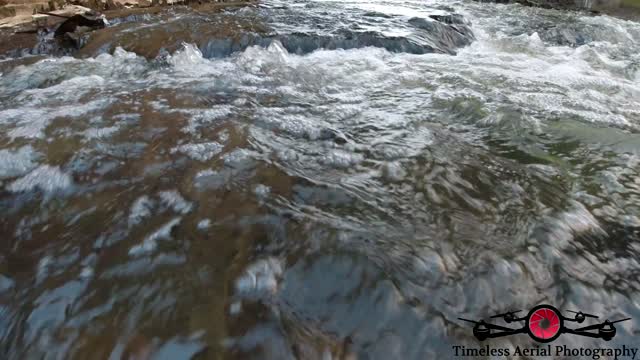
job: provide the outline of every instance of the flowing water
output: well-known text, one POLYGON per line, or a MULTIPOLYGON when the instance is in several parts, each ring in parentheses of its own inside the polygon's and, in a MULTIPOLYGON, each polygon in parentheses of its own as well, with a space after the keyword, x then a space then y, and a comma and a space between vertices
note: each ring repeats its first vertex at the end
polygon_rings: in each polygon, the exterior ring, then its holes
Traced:
MULTIPOLYGON (((451 359, 453 345, 481 346, 459 317, 475 318, 549 302, 561 309, 586 311, 613 319, 631 316, 634 320, 617 324, 618 334, 607 346, 635 345, 640 326, 640 101, 640 24, 615 18, 510 5, 418 0, 267 1, 258 7, 217 14, 180 9, 112 23, 105 41, 87 44, 75 58, 52 52, 18 67, 15 59, 0 60, 0 357, 10 359, 186 359, 250 358, 451 359), (240 34, 229 35, 215 24, 232 21, 252 24, 240 34)), ((604 345, 600 340, 563 336, 554 345, 604 345)), ((532 345, 526 334, 493 341, 492 346, 532 345)))

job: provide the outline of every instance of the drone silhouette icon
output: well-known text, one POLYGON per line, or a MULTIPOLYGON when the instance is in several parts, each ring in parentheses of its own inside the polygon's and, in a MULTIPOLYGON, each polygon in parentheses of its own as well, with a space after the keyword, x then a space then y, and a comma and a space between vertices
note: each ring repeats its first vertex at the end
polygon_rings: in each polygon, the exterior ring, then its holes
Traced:
POLYGON ((521 310, 509 312, 492 316, 489 318, 494 319, 502 318, 507 324, 518 322, 524 322, 523 326, 519 328, 511 328, 486 322, 482 320, 477 321, 460 318, 458 319, 474 324, 473 333, 476 338, 481 341, 491 338, 495 338, 520 334, 527 334, 537 342, 546 343, 556 340, 561 334, 568 334, 596 338, 600 338, 608 342, 616 336, 616 329, 614 324, 632 319, 626 318, 614 321, 606 320, 604 322, 577 328, 570 328, 565 326, 565 322, 573 322, 581 324, 588 318, 598 319, 598 316, 577 311, 566 311, 575 314, 571 317, 563 316, 561 312, 551 305, 540 305, 531 309, 525 317, 518 317, 517 315, 521 310))

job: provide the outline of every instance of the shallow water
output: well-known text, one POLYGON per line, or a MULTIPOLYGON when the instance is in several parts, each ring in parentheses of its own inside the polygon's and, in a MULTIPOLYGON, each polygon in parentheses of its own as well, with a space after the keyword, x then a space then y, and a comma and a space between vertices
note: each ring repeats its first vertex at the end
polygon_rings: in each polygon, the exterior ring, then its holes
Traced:
MULTIPOLYGON (((105 359, 330 358, 451 358, 453 345, 479 346, 461 317, 476 318, 546 303, 615 318, 640 318, 640 24, 603 16, 472 2, 372 1, 266 1, 257 9, 243 9, 232 15, 180 14, 215 23, 222 15, 261 20, 269 30, 267 36, 253 31, 249 41, 209 47, 208 34, 151 59, 120 48, 111 53, 83 53, 86 58, 50 57, 31 65, 3 68, 0 80, 0 354, 9 359, 105 359), (476 40, 457 44, 411 24, 454 13, 464 15, 476 40), (334 49, 320 49, 336 36, 334 49)), ((140 23, 113 28, 119 37, 144 48, 144 36, 124 37, 143 26, 173 26, 150 17, 140 23)), ((639 323, 635 320, 617 325, 618 334, 608 346, 634 345, 639 323)), ((600 341, 564 336, 553 344, 602 345, 600 341)), ((495 341, 494 346, 532 344, 525 335, 495 341)))

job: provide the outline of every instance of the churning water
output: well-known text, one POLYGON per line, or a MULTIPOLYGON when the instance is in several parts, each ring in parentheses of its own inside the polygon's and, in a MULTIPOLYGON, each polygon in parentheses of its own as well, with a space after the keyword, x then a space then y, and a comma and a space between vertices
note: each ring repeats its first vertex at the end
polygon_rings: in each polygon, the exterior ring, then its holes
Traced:
MULTIPOLYGON (((612 317, 640 318, 640 24, 604 16, 503 5, 441 1, 264 1, 260 7, 220 15, 178 10, 114 26, 108 40, 85 51, 82 58, 50 56, 26 66, 0 66, 0 355, 9 359, 121 359, 313 358, 404 359, 451 358, 451 345, 479 346, 466 325, 457 320, 528 308, 542 302, 612 317), (220 37, 214 24, 231 19, 261 22, 264 30, 220 37), (153 48, 153 35, 162 32, 181 46, 149 55, 135 50, 153 48)), ((635 344, 639 322, 619 323, 617 336, 608 346, 635 344)), ((531 344, 525 334, 494 342, 495 346, 531 344)), ((593 340, 563 337, 556 344, 589 345, 593 340)))

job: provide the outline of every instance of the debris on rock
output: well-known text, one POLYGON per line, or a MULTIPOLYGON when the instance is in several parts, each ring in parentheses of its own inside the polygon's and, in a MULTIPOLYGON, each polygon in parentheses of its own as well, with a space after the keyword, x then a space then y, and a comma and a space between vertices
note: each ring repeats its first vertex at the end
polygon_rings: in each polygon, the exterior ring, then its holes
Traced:
POLYGON ((108 24, 104 15, 91 12, 80 15, 74 15, 68 18, 57 27, 54 34, 55 37, 59 37, 69 33, 82 33, 103 28, 108 24))

